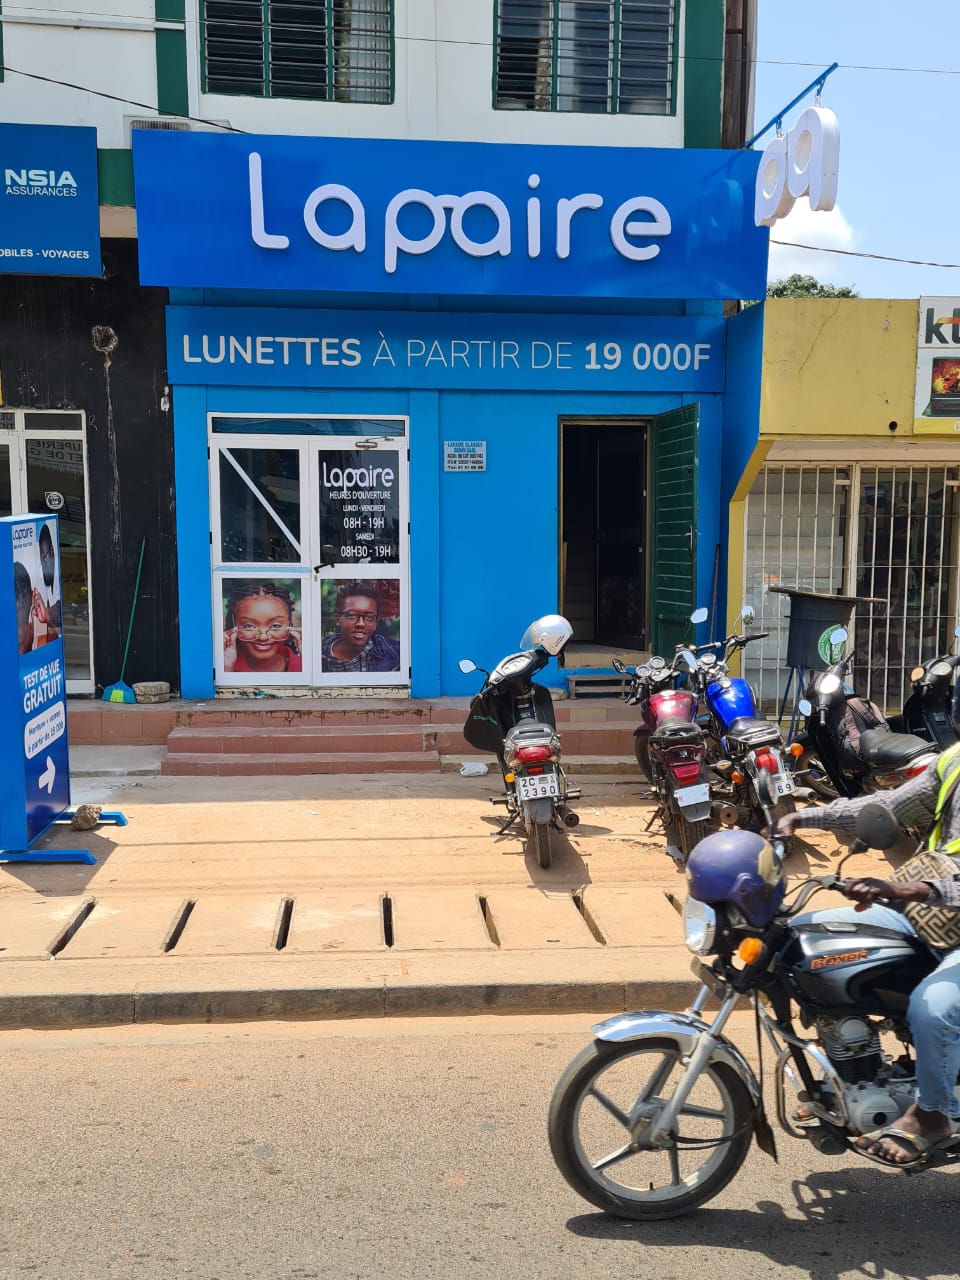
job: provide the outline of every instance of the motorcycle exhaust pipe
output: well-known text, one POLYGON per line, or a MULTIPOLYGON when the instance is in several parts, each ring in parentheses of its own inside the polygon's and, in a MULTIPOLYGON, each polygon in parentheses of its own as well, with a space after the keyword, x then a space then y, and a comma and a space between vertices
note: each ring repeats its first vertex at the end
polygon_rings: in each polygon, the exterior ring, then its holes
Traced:
POLYGON ((740 816, 739 811, 737 806, 728 802, 715 802, 711 808, 711 817, 725 827, 732 827, 736 825, 740 816))
POLYGON ((580 819, 579 815, 565 805, 558 807, 558 813, 564 826, 569 829, 575 828, 580 824, 580 819))

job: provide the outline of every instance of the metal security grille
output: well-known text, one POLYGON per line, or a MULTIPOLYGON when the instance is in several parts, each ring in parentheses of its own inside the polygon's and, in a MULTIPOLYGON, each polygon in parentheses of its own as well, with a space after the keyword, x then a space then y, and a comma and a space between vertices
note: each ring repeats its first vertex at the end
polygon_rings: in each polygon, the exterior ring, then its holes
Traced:
POLYGON ((495 106, 499 108, 590 113, 670 114, 674 108, 675 74, 676 0, 497 0, 495 106))
POLYGON ((770 637, 746 649, 744 671, 757 688, 767 711, 779 706, 787 680, 786 661, 789 599, 766 589, 775 583, 830 594, 880 598, 884 603, 858 605, 854 614, 852 684, 890 712, 899 710, 909 685, 908 672, 917 662, 952 650, 957 611, 960 469, 941 465, 853 465, 766 466, 756 480, 746 503, 744 598, 757 612, 756 629, 770 631, 770 637))
POLYGON ((206 92, 254 96, 385 104, 393 101, 393 0, 202 0, 202 48, 204 87, 206 92))

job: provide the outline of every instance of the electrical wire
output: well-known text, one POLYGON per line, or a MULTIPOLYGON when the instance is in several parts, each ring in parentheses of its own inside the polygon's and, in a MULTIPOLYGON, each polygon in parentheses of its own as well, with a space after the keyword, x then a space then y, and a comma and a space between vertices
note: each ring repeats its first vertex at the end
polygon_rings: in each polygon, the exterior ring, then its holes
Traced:
MULTIPOLYGON (((960 76, 960 68, 909 67, 880 64, 853 64, 839 63, 838 70, 945 76, 960 76)), ((402 35, 395 32, 388 36, 394 42, 419 43, 489 49, 494 48, 493 41, 470 41, 431 36, 402 35)), ((58 9, 29 5, 17 5, 14 13, 9 6, 4 16, 8 23, 16 23, 20 14, 49 15, 63 19, 70 17, 58 9)), ((823 60, 814 62, 799 60, 755 58, 749 61, 750 66, 776 66, 819 69, 824 65, 823 60)), ((140 22, 144 20, 142 14, 136 15, 93 10, 76 10, 73 17, 102 17, 118 21, 140 22)), ((205 21, 209 25, 249 28, 259 24, 241 19, 208 16, 205 21)), ((702 62, 723 62, 727 60, 721 55, 689 55, 677 51, 675 56, 679 61, 702 62)), ((319 24, 299 23, 275 24, 285 32, 304 31, 317 32, 319 24)), ((204 19, 190 17, 164 22, 165 27, 204 25, 204 19)), ((372 30, 367 34, 380 35, 372 30)), ((30 24, 28 17, 23 25, 30 24)), ((70 25, 68 20, 61 25, 70 25)))
MULTIPOLYGON (((23 71, 5 64, 3 70, 4 74, 16 75, 67 88, 145 110, 160 115, 157 105, 139 102, 131 99, 35 73, 23 71)), ((177 114, 177 118, 239 134, 245 134, 249 132, 226 123, 189 115, 177 114)))
POLYGON ((822 246, 817 246, 779 240, 771 237, 770 243, 788 247, 823 253, 831 253, 844 256, 944 269, 960 269, 960 263, 944 263, 879 254, 862 251, 854 251, 822 246))

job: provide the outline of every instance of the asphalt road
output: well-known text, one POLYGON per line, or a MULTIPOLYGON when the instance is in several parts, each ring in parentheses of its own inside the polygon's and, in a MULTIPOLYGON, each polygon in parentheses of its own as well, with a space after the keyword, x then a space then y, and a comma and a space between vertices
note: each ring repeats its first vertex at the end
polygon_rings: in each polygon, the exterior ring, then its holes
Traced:
MULTIPOLYGON (((0 1034, 0 1185, 3 1189, 0 1277, 253 1280, 421 1280, 425 1277, 521 1280, 622 1277, 664 1280, 749 1280, 753 1277, 810 1277, 814 1280, 936 1280, 957 1275, 957 1217, 960 1182, 953 1173, 933 1172, 911 1180, 847 1158, 829 1159, 783 1137, 779 1167, 754 1149, 738 1179, 710 1206, 682 1220, 643 1226, 607 1219, 572 1193, 553 1167, 545 1139, 545 1110, 562 1066, 589 1040, 589 1016, 558 1017, 161 1027, 0 1034)), ((753 1024, 742 1019, 732 1035, 749 1055, 753 1024)))

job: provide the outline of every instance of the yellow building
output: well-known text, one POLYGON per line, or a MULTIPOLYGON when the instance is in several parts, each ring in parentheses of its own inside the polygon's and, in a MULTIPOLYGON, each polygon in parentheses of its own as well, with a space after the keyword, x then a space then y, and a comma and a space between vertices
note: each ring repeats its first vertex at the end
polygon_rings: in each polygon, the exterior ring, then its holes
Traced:
POLYGON ((960 410, 947 395, 931 395, 931 349, 934 386, 942 392, 954 350, 960 355, 960 320, 948 325, 941 318, 955 319, 954 300, 777 299, 766 301, 759 436, 730 508, 728 601, 733 615, 743 600, 755 605, 758 629, 771 631, 770 637, 745 651, 745 674, 757 684, 767 707, 782 695, 788 676, 785 661, 789 601, 767 589, 776 584, 832 594, 882 598, 884 605, 859 604, 855 610, 853 679, 857 689, 891 709, 901 705, 906 673, 918 660, 951 650, 957 611, 960 455, 960 410))

